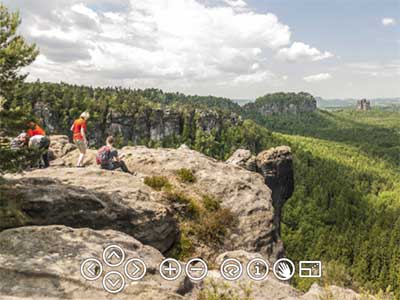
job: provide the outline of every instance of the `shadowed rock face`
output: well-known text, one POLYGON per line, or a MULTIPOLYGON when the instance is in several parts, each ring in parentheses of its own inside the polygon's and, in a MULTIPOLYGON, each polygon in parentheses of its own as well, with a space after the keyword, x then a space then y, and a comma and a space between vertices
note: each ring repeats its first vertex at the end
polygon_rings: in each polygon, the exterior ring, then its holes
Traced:
POLYGON ((274 241, 281 247, 276 247, 276 256, 279 257, 283 255, 283 246, 280 239, 280 230, 281 214, 283 206, 293 193, 294 189, 294 183, 293 160, 291 150, 288 146, 279 146, 281 147, 272 148, 259 153, 256 158, 249 150, 238 149, 226 162, 258 173, 262 175, 265 183, 272 190, 272 204, 275 210, 273 218, 274 228, 274 241))
POLYGON ((106 176, 112 174, 96 169, 89 169, 79 170, 75 168, 64 168, 60 169, 50 168, 41 172, 39 170, 31 172, 31 177, 22 178, 11 180, 1 186, 2 196, 2 206, 11 207, 12 214, 1 215, 0 230, 10 228, 29 225, 44 225, 61 224, 76 228, 87 227, 95 229, 113 229, 129 234, 144 243, 152 246, 163 252, 171 248, 178 237, 178 224, 169 209, 158 201, 156 197, 151 194, 151 190, 142 184, 138 178, 132 178, 128 175, 117 173, 112 179, 106 176), (124 193, 118 190, 124 185, 124 193))
POLYGON ((283 206, 293 193, 294 189, 294 181, 293 160, 291 150, 289 147, 285 146, 278 147, 266 150, 258 154, 256 159, 257 167, 257 172, 261 173, 265 179, 265 183, 272 191, 272 199, 275 210, 274 222, 277 227, 280 228, 281 212, 283 206))

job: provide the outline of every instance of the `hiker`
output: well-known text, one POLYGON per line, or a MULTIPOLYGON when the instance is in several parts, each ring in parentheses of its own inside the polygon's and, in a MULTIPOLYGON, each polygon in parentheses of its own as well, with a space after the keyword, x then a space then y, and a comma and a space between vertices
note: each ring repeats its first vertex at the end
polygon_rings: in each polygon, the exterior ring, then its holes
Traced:
POLYGON ((41 160, 39 164, 40 169, 41 168, 45 168, 49 167, 49 163, 48 152, 50 144, 50 139, 46 136, 46 132, 36 123, 31 120, 26 123, 28 124, 27 125, 28 129, 26 133, 29 139, 28 146, 31 148, 37 148, 42 151, 41 160))
POLYGON ((87 123, 86 123, 90 116, 91 115, 87 112, 83 112, 80 116, 80 118, 75 120, 71 128, 71 130, 73 133, 73 140, 78 149, 80 153, 77 163, 76 167, 84 167, 83 163, 87 148, 88 144, 87 137, 86 138, 87 127, 87 123))
POLYGON ((28 146, 28 142, 29 140, 28 135, 24 132, 23 132, 11 140, 10 145, 11 150, 16 151, 28 146))
POLYGON ((124 154, 119 155, 117 150, 113 147, 114 140, 112 136, 108 136, 106 140, 106 145, 100 148, 96 156, 96 160, 97 164, 101 166, 102 169, 111 170, 115 170, 119 168, 124 172, 128 173, 132 175, 135 175, 135 173, 130 171, 129 170, 123 160, 124 154))

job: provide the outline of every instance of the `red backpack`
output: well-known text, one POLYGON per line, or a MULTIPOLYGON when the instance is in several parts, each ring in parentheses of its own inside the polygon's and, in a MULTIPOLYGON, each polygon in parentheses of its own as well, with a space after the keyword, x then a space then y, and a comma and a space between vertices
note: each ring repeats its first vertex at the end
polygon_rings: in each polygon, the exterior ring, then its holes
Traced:
POLYGON ((106 146, 102 146, 98 151, 96 157, 96 163, 99 165, 105 165, 109 164, 110 160, 110 154, 111 150, 110 147, 106 146))

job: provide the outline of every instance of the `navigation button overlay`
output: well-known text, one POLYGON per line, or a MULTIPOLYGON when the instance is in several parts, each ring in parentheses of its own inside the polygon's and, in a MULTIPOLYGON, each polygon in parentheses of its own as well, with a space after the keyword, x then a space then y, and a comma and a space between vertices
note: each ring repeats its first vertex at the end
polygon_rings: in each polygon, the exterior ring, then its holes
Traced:
POLYGON ((111 267, 116 267, 122 264, 125 258, 125 253, 123 249, 117 245, 111 245, 107 247, 106 247, 103 252, 103 259, 106 264, 111 267))
POLYGON ((102 275, 103 269, 101 262, 97 259, 93 258, 88 258, 81 263, 81 267, 80 270, 82 277, 89 281, 93 281, 96 280, 102 275))
POLYGON ((187 262, 185 269, 186 273, 187 276, 191 279, 195 281, 198 281, 204 279, 207 275, 208 271, 208 267, 207 265, 202 259, 198 258, 194 258, 187 262))
POLYGON ((220 271, 221 275, 227 280, 232 281, 237 280, 241 276, 243 272, 243 268, 242 265, 239 260, 232 258, 228 259, 227 259, 221 264, 220 271))
POLYGON ((118 272, 114 271, 111 271, 104 276, 103 281, 103 288, 108 292, 114 294, 121 292, 124 289, 125 285, 125 280, 123 276, 118 272))
POLYGON ((144 261, 138 258, 132 258, 127 261, 124 268, 125 274, 130 280, 137 281, 141 279, 145 276, 147 269, 146 265, 145 265, 144 261))
POLYGON ((255 258, 248 262, 246 270, 249 277, 254 280, 256 281, 260 281, 266 279, 268 275, 269 271, 269 266, 267 262, 263 259, 259 258, 255 258))
POLYGON ((177 279, 180 275, 182 271, 182 268, 180 263, 176 260, 172 258, 166 258, 160 265, 159 270, 160 274, 165 280, 172 281, 177 279))

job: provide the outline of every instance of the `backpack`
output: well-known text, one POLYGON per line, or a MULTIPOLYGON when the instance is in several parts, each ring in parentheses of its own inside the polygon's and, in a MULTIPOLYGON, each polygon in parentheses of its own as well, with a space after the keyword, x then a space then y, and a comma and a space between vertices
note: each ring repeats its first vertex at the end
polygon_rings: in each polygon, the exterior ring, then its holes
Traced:
POLYGON ((96 157, 96 163, 99 165, 105 165, 109 164, 110 160, 110 154, 111 150, 110 147, 106 146, 102 146, 98 151, 96 157))

